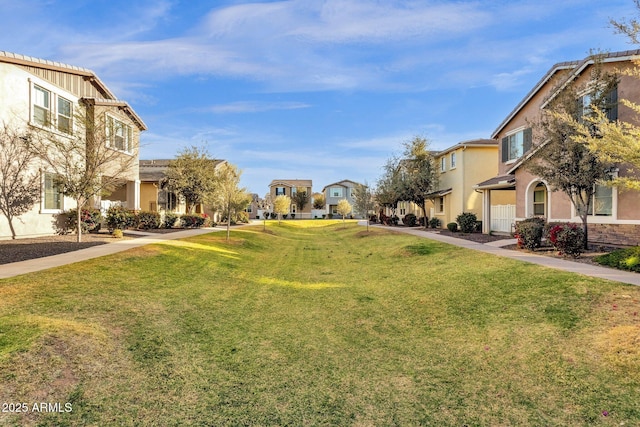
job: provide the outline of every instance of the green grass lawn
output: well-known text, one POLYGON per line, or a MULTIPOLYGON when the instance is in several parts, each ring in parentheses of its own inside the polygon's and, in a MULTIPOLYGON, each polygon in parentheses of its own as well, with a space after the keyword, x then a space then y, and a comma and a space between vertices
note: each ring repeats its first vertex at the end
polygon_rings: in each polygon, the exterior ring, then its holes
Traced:
POLYGON ((513 425, 640 425, 640 288, 560 272, 397 233, 333 221, 287 221, 234 230, 228 243, 223 232, 154 245, 83 263, 0 281, 0 403, 28 403, 28 414, 0 413, 0 425, 358 425, 508 426, 513 425), (34 402, 71 403, 70 413, 32 413, 34 402))

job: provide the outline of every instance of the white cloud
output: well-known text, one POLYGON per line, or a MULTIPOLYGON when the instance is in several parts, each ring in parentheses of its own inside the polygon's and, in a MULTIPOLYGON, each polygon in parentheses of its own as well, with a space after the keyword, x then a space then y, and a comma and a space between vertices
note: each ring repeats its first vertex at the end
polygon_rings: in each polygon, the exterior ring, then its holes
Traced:
POLYGON ((235 113, 251 113, 264 112, 276 110, 290 110, 310 108, 310 104, 298 102, 268 102, 246 101, 240 101, 222 105, 215 105, 208 107, 206 107, 202 110, 212 112, 216 114, 235 113))

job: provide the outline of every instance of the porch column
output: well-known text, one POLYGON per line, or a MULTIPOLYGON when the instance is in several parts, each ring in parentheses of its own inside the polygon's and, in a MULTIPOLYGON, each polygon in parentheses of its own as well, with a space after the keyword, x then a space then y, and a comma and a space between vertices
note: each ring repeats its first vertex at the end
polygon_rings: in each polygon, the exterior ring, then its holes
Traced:
POLYGON ((484 234, 490 234, 491 230, 491 190, 485 189, 483 192, 483 210, 482 233, 484 234))
POLYGON ((126 192, 127 208, 134 210, 140 210, 140 180, 133 181, 128 181, 126 184, 126 192))

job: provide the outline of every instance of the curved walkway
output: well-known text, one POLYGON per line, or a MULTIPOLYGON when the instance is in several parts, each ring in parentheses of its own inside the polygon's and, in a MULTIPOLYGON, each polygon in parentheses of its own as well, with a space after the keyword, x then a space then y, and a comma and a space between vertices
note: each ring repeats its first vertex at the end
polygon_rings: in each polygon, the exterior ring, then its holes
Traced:
POLYGON ((620 282, 633 285, 640 286, 640 274, 578 262, 530 253, 506 249, 499 247, 517 243, 515 239, 508 239, 483 244, 463 239, 455 238, 438 234, 434 232, 413 228, 378 226, 374 226, 384 228, 450 244, 495 255, 514 259, 556 269, 608 280, 620 282))
POLYGON ((116 253, 146 245, 168 240, 172 240, 190 237, 217 231, 226 231, 225 227, 219 228, 209 228, 191 229, 163 234, 141 232, 127 231, 127 234, 136 234, 141 236, 134 239, 120 240, 115 242, 94 246, 88 248, 46 257, 22 261, 8 264, 0 265, 0 279, 7 278, 60 266, 104 256, 116 253))

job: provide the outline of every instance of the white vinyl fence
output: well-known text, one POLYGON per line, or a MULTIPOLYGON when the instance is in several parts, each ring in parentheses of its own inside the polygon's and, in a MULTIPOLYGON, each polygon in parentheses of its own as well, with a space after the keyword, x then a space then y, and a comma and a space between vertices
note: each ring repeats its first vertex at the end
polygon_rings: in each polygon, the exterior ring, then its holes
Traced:
POLYGON ((516 205, 495 205, 491 207, 491 231, 506 232, 511 232, 515 224, 516 205))

